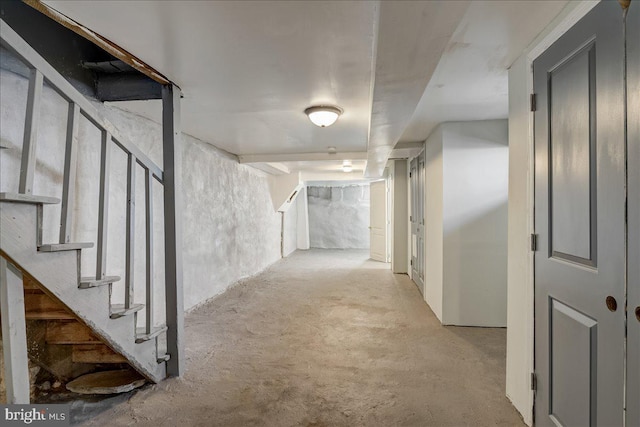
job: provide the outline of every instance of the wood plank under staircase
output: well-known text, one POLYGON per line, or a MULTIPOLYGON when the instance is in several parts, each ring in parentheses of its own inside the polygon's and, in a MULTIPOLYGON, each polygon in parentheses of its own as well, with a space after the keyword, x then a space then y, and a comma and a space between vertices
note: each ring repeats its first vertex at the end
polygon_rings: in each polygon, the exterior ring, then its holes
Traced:
POLYGON ((25 316, 27 321, 45 322, 44 342, 49 346, 62 346, 70 349, 71 362, 75 364, 127 364, 149 381, 158 382, 165 378, 167 355, 158 353, 158 340, 167 327, 157 327, 150 332, 136 328, 137 312, 144 308, 144 304, 131 304, 127 306, 111 303, 112 287, 121 279, 116 276, 107 276, 101 279, 80 277, 82 249, 92 247, 92 243, 42 244, 42 204, 59 203, 56 198, 0 193, 0 255, 22 272, 25 295, 25 316))

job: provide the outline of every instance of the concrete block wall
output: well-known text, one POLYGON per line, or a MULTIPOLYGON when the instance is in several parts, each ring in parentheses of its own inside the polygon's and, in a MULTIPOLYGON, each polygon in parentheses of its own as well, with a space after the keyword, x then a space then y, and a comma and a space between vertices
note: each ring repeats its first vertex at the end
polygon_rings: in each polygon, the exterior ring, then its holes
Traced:
POLYGON ((363 184, 336 186, 307 186, 310 245, 313 248, 369 249, 369 213, 370 209, 369 184, 363 184))
MULTIPOLYGON (((183 170, 183 248, 185 309, 189 309, 215 296, 240 279, 258 273, 281 257, 281 214, 274 210, 266 174, 251 167, 239 164, 236 157, 190 135, 183 135, 182 144, 183 170)), ((0 192, 17 192, 28 81, 23 77, 3 69, 0 73, 0 145, 7 148, 0 150, 0 192)), ((36 176, 34 194, 61 197, 62 187, 63 152, 67 109, 66 102, 50 88, 45 86, 38 139, 36 176)), ((79 165, 74 212, 76 216, 71 240, 96 242, 100 133, 83 118, 79 131, 79 165)), ((116 148, 112 160, 108 246, 108 273, 124 277, 124 241, 126 193, 126 156, 116 148)), ((156 163, 162 165, 161 124, 111 106, 93 102, 98 110, 156 163)), ((137 167, 136 229, 143 233, 136 241, 135 258, 141 261, 136 264, 136 300, 144 303, 144 234, 143 171, 137 167)), ((155 277, 158 284, 157 300, 163 301, 162 202, 162 188, 157 182, 154 186, 155 254, 155 277)), ((46 208, 44 224, 44 241, 55 242, 59 231, 60 206, 46 208)), ((95 248, 84 252, 82 274, 89 275, 95 272, 95 248)), ((123 286, 114 286, 114 301, 124 296, 123 286)), ((163 319, 163 304, 158 304, 156 318, 163 319)))

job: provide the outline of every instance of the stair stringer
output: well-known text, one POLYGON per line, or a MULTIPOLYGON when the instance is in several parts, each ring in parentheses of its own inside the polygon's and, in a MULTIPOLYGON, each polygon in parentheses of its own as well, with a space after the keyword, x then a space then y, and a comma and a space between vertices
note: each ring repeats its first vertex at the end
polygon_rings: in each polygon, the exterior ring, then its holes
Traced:
POLYGON ((166 362, 158 362, 156 339, 136 344, 136 333, 135 316, 131 315, 115 319, 110 318, 110 298, 108 286, 85 289, 79 289, 80 273, 80 250, 56 252, 41 252, 37 250, 39 219, 39 206, 34 204, 2 202, 0 208, 0 249, 2 256, 8 259, 24 273, 32 277, 68 308, 100 338, 115 351, 124 356, 130 365, 149 380, 156 383, 166 378, 166 362))

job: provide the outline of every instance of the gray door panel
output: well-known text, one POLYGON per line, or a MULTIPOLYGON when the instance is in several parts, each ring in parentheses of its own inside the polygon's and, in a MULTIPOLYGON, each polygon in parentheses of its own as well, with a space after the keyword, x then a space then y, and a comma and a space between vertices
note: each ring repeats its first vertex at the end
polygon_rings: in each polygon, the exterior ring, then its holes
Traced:
POLYGON ((628 109, 627 114, 628 138, 628 195, 629 199, 628 226, 629 233, 628 240, 629 249, 628 256, 628 326, 627 379, 627 426, 640 426, 640 314, 635 310, 640 310, 640 2, 634 1, 631 5, 626 19, 627 53, 627 83, 628 109))
POLYGON ((424 195, 425 157, 424 152, 410 162, 411 202, 411 245, 412 261, 411 276, 421 292, 424 296, 424 266, 425 262, 424 255, 424 195))
POLYGON ((535 363, 538 381, 535 403, 535 425, 619 426, 623 423, 624 303, 625 296, 624 273, 624 121, 622 11, 617 2, 602 2, 565 34, 534 62, 534 85, 538 108, 535 115, 535 226, 539 245, 535 257, 535 363), (610 311, 605 303, 609 295, 619 303, 616 311, 610 311))

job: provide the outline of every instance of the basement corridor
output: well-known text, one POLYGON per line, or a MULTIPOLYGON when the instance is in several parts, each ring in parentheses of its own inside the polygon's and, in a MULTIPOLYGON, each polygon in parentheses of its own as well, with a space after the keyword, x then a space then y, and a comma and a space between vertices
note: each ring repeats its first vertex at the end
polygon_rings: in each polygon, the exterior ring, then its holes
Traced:
MULTIPOLYGON (((90 420, 87 425, 112 426, 146 425, 165 426, 450 426, 524 425, 505 395, 505 329, 442 327, 422 299, 417 288, 406 275, 393 275, 385 264, 368 260, 368 251, 311 250, 296 252, 257 276, 246 280, 189 314, 186 319, 187 372, 182 379, 173 378, 133 393, 128 401, 120 401, 90 420)), ((76 420, 82 419, 82 407, 75 406, 76 420)))

